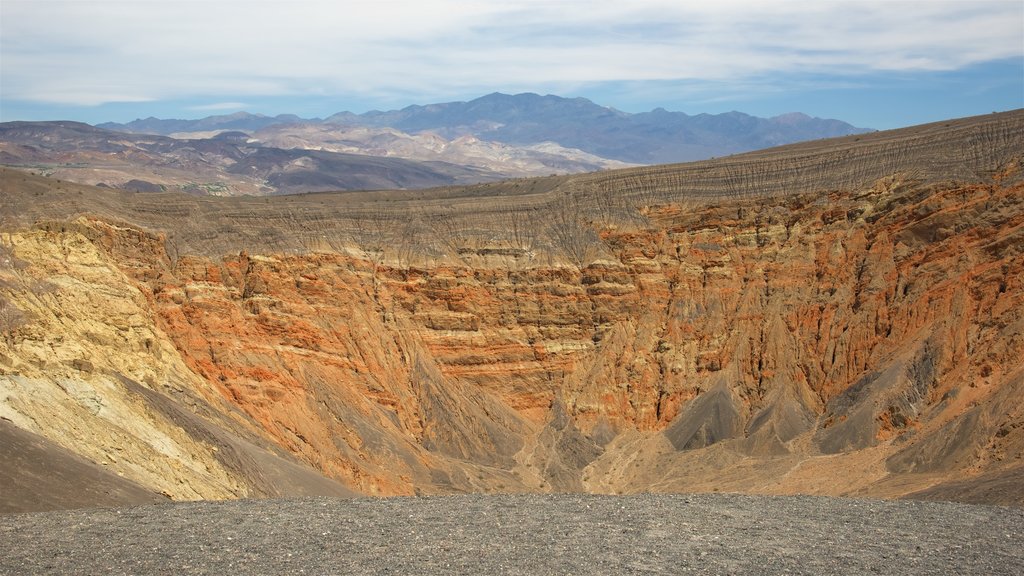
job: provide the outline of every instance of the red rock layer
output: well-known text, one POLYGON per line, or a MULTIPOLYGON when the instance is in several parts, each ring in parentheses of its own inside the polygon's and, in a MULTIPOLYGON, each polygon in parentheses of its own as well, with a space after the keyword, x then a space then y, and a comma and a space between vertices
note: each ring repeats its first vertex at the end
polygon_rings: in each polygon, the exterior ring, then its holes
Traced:
POLYGON ((908 472, 947 457, 943 470, 983 470, 1020 457, 1024 434, 1021 401, 1005 391, 1021 387, 1024 346, 1024 187, 988 185, 918 188, 890 182, 869 191, 692 206, 666 205, 649 210, 649 227, 602 230, 603 255, 580 270, 570 266, 392 268, 342 254, 236 255, 217 261, 191 256, 169 263, 159 237, 95 223, 96 237, 145 288, 160 327, 170 335, 189 364, 282 446, 324 472, 370 493, 411 493, 416 487, 524 487, 511 472, 514 455, 549 419, 549 407, 557 397, 583 432, 662 431, 686 449, 731 439, 746 453, 759 457, 801 450, 827 454, 887 445, 893 472, 908 472), (984 408, 965 449, 912 450, 984 408), (685 408, 710 391, 705 403, 726 415, 715 424, 694 420, 685 408), (456 479, 478 464, 478 479, 456 479))

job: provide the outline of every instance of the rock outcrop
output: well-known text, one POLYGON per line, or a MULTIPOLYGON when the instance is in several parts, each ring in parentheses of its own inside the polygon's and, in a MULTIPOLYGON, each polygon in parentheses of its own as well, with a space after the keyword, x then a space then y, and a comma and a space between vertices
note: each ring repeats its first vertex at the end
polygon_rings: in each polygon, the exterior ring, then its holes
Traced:
MULTIPOLYGON (((171 239, 177 227, 147 227, 141 210, 40 220, 30 227, 4 229, 0 294, 10 315, 0 345, 0 416, 157 493, 183 499, 325 493, 401 494, 480 491, 726 491, 966 498, 1024 502, 1024 491, 1012 481, 1024 467, 1024 190, 1017 158, 1004 163, 975 182, 925 180, 903 171, 856 186, 749 197, 682 200, 667 194, 645 202, 631 218, 602 217, 600 199, 581 228, 583 252, 550 227, 517 244, 499 223, 490 238, 456 238, 445 252, 422 240, 367 242, 368 232, 312 250, 270 249, 255 242, 251 249, 217 253, 181 249, 171 239)), ((60 199, 75 192, 55 191, 34 179, 26 185, 60 199)), ((569 181, 566 198, 588 198, 581 181, 569 181)), ((407 208, 413 220, 427 213, 429 198, 407 208)), ((5 172, 5 187, 22 178, 5 172)), ((295 215, 282 199, 279 213, 295 215)))

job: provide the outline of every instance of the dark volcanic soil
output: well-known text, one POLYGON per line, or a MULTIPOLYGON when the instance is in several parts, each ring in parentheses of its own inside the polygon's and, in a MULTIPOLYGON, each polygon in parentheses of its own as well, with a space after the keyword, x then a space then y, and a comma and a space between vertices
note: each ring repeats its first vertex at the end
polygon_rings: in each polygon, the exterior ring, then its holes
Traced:
POLYGON ((134 508, 102 509, 0 516, 0 573, 7 574, 572 574, 773 574, 884 573, 939 574, 1024 574, 1024 509, 910 501, 891 502, 811 497, 760 497, 729 495, 647 495, 627 497, 568 495, 524 496, 475 496, 429 498, 257 500, 210 503, 162 504, 134 508))
POLYGON ((63 448, 43 437, 19 428, 9 421, 0 418, 0 482, 0 513, 63 509, 92 506, 108 506, 167 502, 165 497, 123 478, 88 460, 63 448))

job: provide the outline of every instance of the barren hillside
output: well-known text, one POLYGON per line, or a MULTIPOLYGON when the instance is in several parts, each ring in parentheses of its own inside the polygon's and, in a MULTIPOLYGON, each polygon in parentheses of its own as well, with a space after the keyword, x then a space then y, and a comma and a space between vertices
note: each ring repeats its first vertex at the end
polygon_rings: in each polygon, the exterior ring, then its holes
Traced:
POLYGON ((1024 111, 815 142, 697 163, 416 191, 326 193, 274 198, 202 198, 166 193, 140 194, 76 185, 8 170, 2 171, 0 417, 140 485, 175 499, 218 498, 351 489, 366 494, 583 491, 609 493, 697 491, 939 498, 1021 504, 1024 463, 1024 178, 1024 111))

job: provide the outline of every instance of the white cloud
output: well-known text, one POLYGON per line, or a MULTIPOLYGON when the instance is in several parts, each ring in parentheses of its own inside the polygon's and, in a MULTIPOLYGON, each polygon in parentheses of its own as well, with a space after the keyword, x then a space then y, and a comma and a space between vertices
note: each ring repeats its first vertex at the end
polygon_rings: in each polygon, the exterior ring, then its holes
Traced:
POLYGON ((990 2, 875 1, 735 2, 521 0, 517 2, 442 0, 401 1, 233 0, 4 0, 0 5, 0 85, 5 99, 88 105, 116 101, 138 101, 223 95, 239 97, 302 94, 350 94, 369 96, 401 93, 428 96, 501 89, 571 86, 606 81, 680 80, 737 81, 774 74, 825 72, 853 76, 879 70, 950 70, 989 60, 1024 55, 1024 5, 1017 0, 990 2))
POLYGON ((213 111, 236 110, 242 110, 248 107, 248 104, 240 102, 217 102, 219 103, 214 103, 199 105, 188 106, 186 109, 200 111, 213 111))

